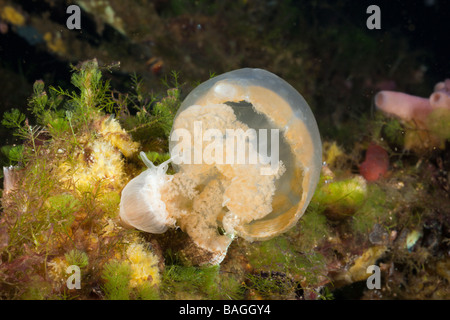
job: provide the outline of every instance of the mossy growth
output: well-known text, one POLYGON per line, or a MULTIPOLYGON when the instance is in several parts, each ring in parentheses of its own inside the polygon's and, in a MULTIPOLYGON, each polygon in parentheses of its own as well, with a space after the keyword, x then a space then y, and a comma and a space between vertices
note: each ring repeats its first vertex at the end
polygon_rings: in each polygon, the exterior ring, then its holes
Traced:
POLYGON ((386 139, 387 144, 389 144, 395 150, 402 150, 404 146, 405 140, 405 129, 401 123, 396 119, 390 119, 382 126, 380 136, 386 139))
POLYGON ((105 192, 99 195, 97 203, 97 206, 99 206, 105 214, 105 217, 110 218, 112 219, 116 217, 116 211, 119 206, 120 202, 120 192, 116 190, 108 192, 105 192))
POLYGON ((432 134, 436 135, 439 138, 444 141, 446 140, 450 140, 450 129, 449 125, 450 121, 450 110, 445 108, 438 108, 433 110, 427 118, 426 122, 428 127, 432 134))
POLYGON ((52 294, 53 289, 51 284, 43 279, 37 276, 33 276, 31 280, 31 285, 26 288, 24 293, 20 296, 20 299, 25 300, 42 300, 52 298, 59 298, 57 297, 53 297, 52 294))
POLYGON ((375 224, 382 224, 387 223, 387 225, 392 225, 396 222, 392 220, 395 216, 391 213, 394 207, 390 201, 387 201, 389 198, 385 190, 375 184, 369 184, 367 187, 367 197, 363 204, 354 214, 351 222, 352 228, 356 234, 366 234, 372 229, 375 224))
POLYGON ((197 267, 191 266, 171 265, 166 267, 163 277, 163 283, 166 294, 175 294, 198 295, 203 295, 205 298, 210 297, 218 293, 217 286, 214 281, 218 276, 219 266, 209 267, 197 267))
POLYGON ((160 274, 158 265, 159 261, 158 257, 152 253, 151 248, 144 243, 137 235, 125 237, 125 242, 129 242, 124 253, 115 254, 122 257, 121 259, 114 258, 107 262, 102 268, 101 278, 103 283, 102 287, 104 294, 104 298, 110 300, 152 300, 159 299, 160 274))
POLYGON ((314 289, 326 276, 326 260, 318 251, 300 252, 298 243, 293 242, 294 237, 289 237, 285 235, 273 239, 255 244, 250 250, 248 261, 254 272, 248 276, 249 282, 247 288, 257 290, 259 294, 266 298, 284 298, 290 297, 300 288, 305 291, 314 289))
POLYGON ((120 261, 114 260, 105 264, 102 274, 103 284, 102 288, 105 295, 105 299, 110 300, 156 300, 160 298, 159 293, 156 287, 147 282, 134 287, 130 285, 132 278, 133 271, 131 265, 125 261, 120 261))
POLYGON ((129 285, 131 278, 131 266, 124 261, 111 261, 105 265, 102 273, 102 277, 105 282, 103 289, 106 299, 113 300, 129 300, 131 293, 131 288, 129 285))
POLYGON ((168 250, 166 260, 165 270, 162 276, 161 292, 164 298, 169 299, 191 299, 194 297, 204 299, 234 300, 243 298, 245 289, 236 276, 231 273, 221 272, 219 265, 211 266, 209 265, 197 267, 184 265, 177 255, 168 250))
POLYGON ((89 259, 87 254, 84 252, 77 250, 72 250, 65 254, 66 261, 67 260, 68 265, 75 265, 79 267, 80 269, 83 268, 87 267, 89 263, 89 259))
POLYGON ((339 159, 340 158, 345 156, 344 150, 340 147, 338 145, 335 141, 331 142, 325 141, 323 144, 323 158, 326 165, 331 166, 329 165, 334 166, 339 159))
POLYGON ((331 181, 326 181, 326 183, 320 184, 315 193, 312 201, 324 207, 325 214, 332 220, 340 220, 352 216, 358 208, 359 209, 366 199, 366 190, 367 188, 365 180, 359 176, 331 181))
POLYGON ((301 219, 298 224, 298 235, 299 241, 298 245, 301 251, 310 251, 318 246, 331 235, 332 231, 328 220, 324 212, 326 207, 316 201, 312 201, 306 211, 304 215, 301 219))

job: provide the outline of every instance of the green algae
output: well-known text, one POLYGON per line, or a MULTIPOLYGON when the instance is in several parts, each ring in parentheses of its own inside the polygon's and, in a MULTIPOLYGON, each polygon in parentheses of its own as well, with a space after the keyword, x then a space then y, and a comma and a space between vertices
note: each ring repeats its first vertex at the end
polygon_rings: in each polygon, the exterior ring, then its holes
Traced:
POLYGON ((325 214, 324 215, 325 207, 321 204, 313 200, 312 202, 299 222, 299 246, 302 251, 309 251, 318 246, 322 242, 329 237, 332 233, 331 227, 327 218, 325 214))
POLYGON ((103 289, 105 294, 106 299, 111 300, 129 300, 131 293, 131 289, 129 285, 131 278, 131 267, 128 263, 124 262, 115 261, 111 261, 104 266, 102 274, 102 278, 104 281, 103 289))
POLYGON ((293 240, 298 238, 294 237, 279 236, 273 239, 255 244, 250 250, 248 259, 251 266, 254 271, 246 276, 249 281, 248 288, 255 290, 264 297, 269 297, 273 298, 279 294, 286 297, 292 295, 294 291, 300 287, 304 290, 313 290, 326 276, 326 259, 322 254, 310 247, 308 251, 299 251, 305 246, 301 242, 301 237, 298 242, 293 240))
POLYGON ((79 267, 80 268, 84 268, 88 266, 89 262, 89 258, 87 254, 85 252, 77 250, 72 250, 65 254, 65 256, 66 260, 69 265, 75 265, 79 267))
POLYGON ((169 250, 167 252, 165 269, 162 275, 162 281, 160 291, 165 298, 170 299, 179 299, 196 297, 202 299, 217 299, 221 300, 240 299, 244 298, 245 288, 234 273, 222 271, 219 265, 211 266, 198 266, 186 265, 183 260, 179 255, 169 250))
POLYGON ((327 183, 323 183, 316 191, 314 195, 314 200, 319 204, 325 207, 325 213, 335 219, 351 216, 364 202, 366 198, 366 181, 360 177, 353 177, 344 179, 331 181, 327 181, 327 183))
POLYGON ((444 141, 446 140, 450 140, 450 131, 449 127, 450 119, 450 110, 443 108, 438 108, 433 110, 427 118, 426 122, 429 129, 432 133, 444 141))
POLYGON ((386 200, 389 198, 385 190, 374 184, 368 185, 367 197, 360 208, 354 213, 352 220, 352 228, 356 234, 364 234, 371 230, 373 226, 377 223, 392 225, 396 222, 392 220, 389 220, 393 218, 392 211, 394 207, 394 204, 386 200))

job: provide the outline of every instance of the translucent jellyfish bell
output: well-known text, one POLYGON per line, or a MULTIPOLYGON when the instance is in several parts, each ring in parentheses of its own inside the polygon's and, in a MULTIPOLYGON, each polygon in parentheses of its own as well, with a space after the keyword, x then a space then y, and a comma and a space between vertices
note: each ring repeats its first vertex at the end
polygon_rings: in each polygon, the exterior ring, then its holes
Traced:
POLYGON ((222 261, 233 238, 240 236, 250 241, 269 239, 285 231, 294 225, 303 214, 313 195, 319 179, 321 168, 321 140, 315 119, 306 101, 292 86, 272 73, 258 69, 240 69, 213 78, 200 85, 187 96, 175 117, 169 141, 171 159, 157 168, 140 153, 148 169, 130 181, 121 193, 120 217, 128 225, 150 233, 163 233, 169 228, 180 227, 189 237, 194 246, 187 245, 184 251, 197 264, 217 264, 222 261), (168 161, 174 165, 176 173, 170 176, 166 174, 168 161))
POLYGON ((251 241, 269 239, 285 231, 295 224, 303 214, 313 195, 319 179, 322 161, 321 139, 315 118, 306 101, 294 88, 281 78, 265 70, 245 68, 219 75, 201 84, 186 97, 175 118, 169 146, 172 157, 177 159, 177 170, 191 176, 199 185, 196 189, 201 193, 204 186, 213 179, 218 179, 223 182, 222 212, 217 214, 218 224, 228 231, 251 241), (259 163, 252 166, 236 164, 238 148, 236 143, 234 159, 235 163, 226 161, 229 149, 225 147, 230 140, 226 130, 236 130, 240 128, 244 130, 253 129, 256 136, 247 133, 246 165, 249 161, 250 148, 256 149, 260 159, 271 160, 271 168, 279 162, 283 169, 273 176, 273 186, 267 180, 259 163), (218 164, 216 154, 211 151, 212 135, 223 144, 222 164, 218 164), (247 206, 253 201, 257 201, 256 208, 247 206), (243 180, 243 183, 233 183, 233 180, 243 180), (254 216, 242 218, 248 212, 254 216), (185 132, 192 133, 190 137, 185 132), (256 167, 260 170, 251 170, 256 167))

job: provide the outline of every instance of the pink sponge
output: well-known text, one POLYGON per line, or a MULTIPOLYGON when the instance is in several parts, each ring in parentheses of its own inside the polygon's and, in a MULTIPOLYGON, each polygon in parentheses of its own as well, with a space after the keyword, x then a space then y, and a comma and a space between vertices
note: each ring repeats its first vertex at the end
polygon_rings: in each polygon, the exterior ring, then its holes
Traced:
POLYGON ((389 91, 380 91, 375 97, 375 105, 382 111, 399 119, 406 124, 405 141, 405 149, 427 150, 432 147, 438 147, 443 148, 445 139, 450 136, 450 130, 448 124, 448 120, 450 117, 450 79, 448 79, 435 85, 434 92, 427 98, 419 97, 399 92, 389 91))
POLYGON ((446 79, 446 80, 435 85, 434 91, 429 98, 423 98, 399 92, 389 91, 380 91, 375 97, 375 104, 380 110, 388 114, 393 115, 405 121, 409 121, 413 120, 421 124, 423 124, 430 113, 434 110, 440 108, 450 109, 450 79, 446 79))
POLYGON ((409 121, 413 120, 420 124, 422 124, 424 120, 432 110, 432 108, 429 99, 419 97, 399 92, 389 91, 380 91, 375 97, 375 104, 379 109, 388 114, 393 115, 405 121, 409 121))

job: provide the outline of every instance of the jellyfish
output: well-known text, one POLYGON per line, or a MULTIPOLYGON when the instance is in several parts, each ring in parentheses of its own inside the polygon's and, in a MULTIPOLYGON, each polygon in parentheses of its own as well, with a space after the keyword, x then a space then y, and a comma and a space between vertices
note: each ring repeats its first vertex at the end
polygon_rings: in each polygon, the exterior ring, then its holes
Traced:
POLYGON ((261 241, 270 239, 290 229, 304 213, 313 195, 319 179, 322 163, 321 139, 314 115, 304 98, 288 83, 274 74, 261 69, 244 68, 219 75, 199 85, 185 98, 175 117, 169 140, 170 159, 159 166, 153 165, 141 151, 141 157, 148 169, 130 181, 121 192, 120 217, 127 225, 149 233, 162 233, 171 228, 181 228, 200 249, 208 253, 208 257, 203 263, 220 264, 225 257, 229 246, 237 236, 249 241, 261 241), (166 172, 170 162, 176 173, 170 176, 166 172))

